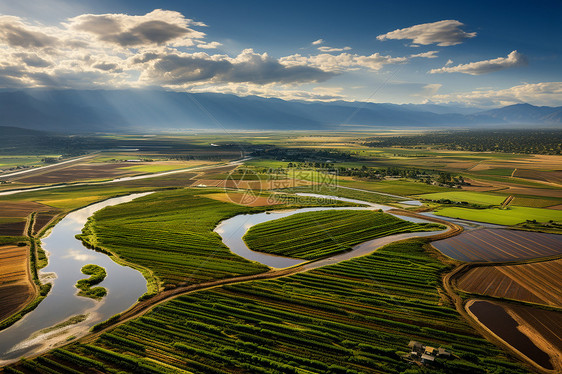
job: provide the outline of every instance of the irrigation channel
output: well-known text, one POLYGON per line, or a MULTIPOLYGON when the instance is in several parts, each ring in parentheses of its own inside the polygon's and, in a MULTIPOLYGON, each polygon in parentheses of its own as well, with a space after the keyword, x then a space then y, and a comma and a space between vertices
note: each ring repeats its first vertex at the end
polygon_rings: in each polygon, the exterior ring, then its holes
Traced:
MULTIPOLYGON (((152 306, 182 293, 213 286, 263 278, 271 278, 306 271, 368 254, 385 245, 399 240, 443 234, 449 230, 397 234, 368 241, 358 245, 348 252, 312 262, 260 253, 249 250, 242 238, 250 226, 300 213, 323 210, 389 210, 393 207, 357 200, 314 194, 298 194, 302 196, 311 196, 363 204, 365 207, 320 207, 237 215, 220 223, 215 230, 222 238, 224 243, 235 253, 249 260, 256 261, 273 268, 271 272, 216 281, 201 285, 192 285, 159 294, 144 303, 136 303, 137 299, 146 292, 146 281, 138 270, 116 264, 108 255, 85 248, 75 235, 80 233, 88 217, 104 207, 120 204, 151 193, 147 192, 112 198, 70 213, 54 227, 49 235, 42 240, 42 246, 49 254, 49 265, 41 271, 40 277, 53 283, 52 290, 36 309, 29 313, 14 325, 0 332, 0 366, 24 356, 33 356, 65 343, 70 339, 85 336, 92 326, 122 311, 122 319, 132 318, 152 306), (98 285, 107 288, 109 294, 100 301, 77 296, 76 281, 87 277, 79 271, 84 264, 98 264, 107 270, 107 278, 98 285), (76 315, 86 315, 86 319, 78 323, 64 326, 58 325, 76 315)), ((400 215, 400 218, 414 222, 430 222, 422 219, 400 215)))

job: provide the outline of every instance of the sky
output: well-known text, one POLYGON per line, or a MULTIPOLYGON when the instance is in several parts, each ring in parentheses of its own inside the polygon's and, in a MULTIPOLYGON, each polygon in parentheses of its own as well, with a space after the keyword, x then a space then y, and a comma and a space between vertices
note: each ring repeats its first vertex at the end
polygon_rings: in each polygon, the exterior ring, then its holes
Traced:
POLYGON ((424 103, 487 108, 526 102, 536 105, 562 106, 562 1, 325 1, 282 1, 164 0, 158 1, 134 0, 0 0, 0 89, 18 89, 32 87, 86 89, 120 89, 133 88, 160 89, 190 92, 213 92, 279 98, 288 100, 357 101, 392 103, 424 103))

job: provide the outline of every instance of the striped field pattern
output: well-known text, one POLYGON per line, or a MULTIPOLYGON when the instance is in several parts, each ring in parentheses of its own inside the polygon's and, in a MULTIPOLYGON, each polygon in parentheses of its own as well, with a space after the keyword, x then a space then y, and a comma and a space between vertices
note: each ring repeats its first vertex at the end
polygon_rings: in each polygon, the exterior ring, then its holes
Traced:
POLYGON ((479 230, 468 231, 454 237, 434 242, 433 246, 446 255, 458 260, 470 262, 491 261, 503 262, 545 257, 553 256, 562 254, 562 235, 502 229, 477 229, 479 230))
POLYGON ((562 259, 558 260, 527 264, 502 266, 484 266, 471 269, 458 280, 457 285, 463 291, 491 296, 562 307, 562 274, 562 259))

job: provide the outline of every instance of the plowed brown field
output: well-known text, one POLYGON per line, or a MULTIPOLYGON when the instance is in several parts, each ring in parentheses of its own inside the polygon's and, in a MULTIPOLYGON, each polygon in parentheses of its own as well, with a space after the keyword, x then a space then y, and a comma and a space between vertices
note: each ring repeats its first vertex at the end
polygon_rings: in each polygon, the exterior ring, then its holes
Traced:
POLYGON ((34 234, 38 234, 57 214, 61 213, 61 210, 55 210, 57 209, 49 211, 41 212, 37 213, 34 224, 33 231, 34 234))
POLYGON ((440 241, 432 242, 433 246, 446 255, 453 258, 463 261, 473 262, 486 261, 498 262, 511 261, 553 256, 562 254, 562 235, 503 229, 477 229, 479 230, 465 231, 460 235, 440 241))
POLYGON ((26 220, 24 219, 14 219, 14 221, 8 222, 4 222, 0 223, 0 235, 9 236, 21 236, 25 234, 26 220))
POLYGON ((52 207, 37 203, 25 201, 16 202, 2 201, 0 204, 0 236, 20 236, 25 235, 25 230, 27 218, 32 212, 45 212, 53 209, 52 207))
POLYGON ((512 299, 554 306, 562 307, 562 264, 562 259, 551 261, 530 264, 499 266, 483 266, 472 269, 462 276, 457 282, 457 287, 463 291, 496 297, 512 299))
POLYGON ((562 184, 562 171, 558 170, 554 171, 544 171, 524 169, 517 169, 513 175, 515 177, 542 181, 560 184, 562 184))
POLYGON ((15 312, 31 300, 34 292, 30 280, 27 262, 29 247, 7 246, 0 246, 0 320, 4 319, 15 312))

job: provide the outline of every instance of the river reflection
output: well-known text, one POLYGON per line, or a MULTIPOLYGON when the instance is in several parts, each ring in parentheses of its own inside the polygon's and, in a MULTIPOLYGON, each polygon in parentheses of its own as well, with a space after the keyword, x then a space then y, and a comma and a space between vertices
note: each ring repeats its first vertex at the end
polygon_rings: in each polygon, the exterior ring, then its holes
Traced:
POLYGON ((89 216, 104 207, 127 202, 150 193, 140 193, 110 199, 81 209, 69 214, 56 225, 48 236, 42 240, 42 246, 49 254, 49 265, 40 272, 40 278, 49 280, 53 285, 52 290, 36 309, 12 326, 0 332, 0 362, 15 359, 25 355, 38 353, 71 336, 85 335, 91 326, 127 309, 147 290, 146 281, 138 270, 118 265, 106 255, 86 248, 74 236, 80 233, 89 216), (85 264, 96 264, 106 269, 107 277, 99 285, 107 288, 108 294, 100 302, 88 298, 77 296, 77 290, 74 286, 79 279, 87 278, 80 270, 85 264), (69 318, 81 314, 87 315, 87 319, 80 323, 47 333, 39 332, 44 329, 65 321, 69 318))

